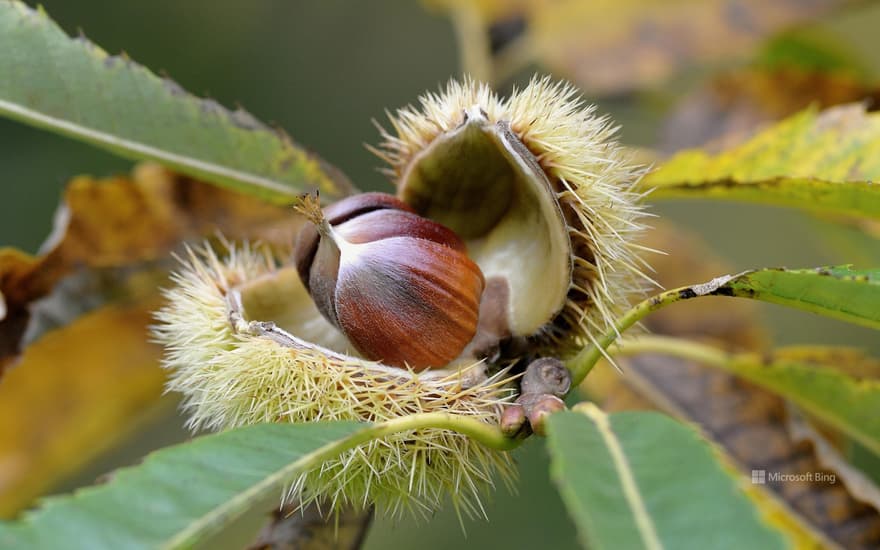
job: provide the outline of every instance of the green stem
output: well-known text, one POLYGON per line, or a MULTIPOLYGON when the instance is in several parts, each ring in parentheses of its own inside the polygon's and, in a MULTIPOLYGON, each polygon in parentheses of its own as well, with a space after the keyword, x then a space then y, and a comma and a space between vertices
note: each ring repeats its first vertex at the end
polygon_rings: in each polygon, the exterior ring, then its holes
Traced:
POLYGON ((643 335, 633 339, 621 339, 614 354, 624 356, 630 356, 648 353, 657 353, 676 357, 719 368, 728 369, 734 364, 745 358, 747 354, 731 354, 712 346, 684 339, 652 335, 643 335))
POLYGON ((510 450, 519 446, 522 440, 508 437, 503 433, 497 425, 489 424, 473 418, 447 413, 436 412, 415 414, 402 417, 375 424, 359 433, 353 437, 360 439, 356 444, 404 431, 427 428, 446 429, 463 434, 487 447, 499 450, 510 450))
POLYGON ((616 321, 614 327, 592 344, 584 348, 574 357, 568 360, 566 364, 572 375, 572 387, 576 386, 581 383, 609 347, 621 336, 619 335, 649 314, 668 305, 681 301, 697 297, 706 294, 701 292, 695 292, 695 286, 686 286, 663 292, 639 303, 616 321))

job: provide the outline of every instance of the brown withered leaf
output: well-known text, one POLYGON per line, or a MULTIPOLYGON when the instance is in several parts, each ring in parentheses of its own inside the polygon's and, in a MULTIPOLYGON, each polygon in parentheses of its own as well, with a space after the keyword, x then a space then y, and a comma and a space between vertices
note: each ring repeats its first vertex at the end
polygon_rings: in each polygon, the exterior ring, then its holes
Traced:
MULTIPOLYGON (((612 410, 628 408, 659 408, 681 418, 697 423, 708 437, 719 445, 746 476, 754 469, 780 474, 800 475, 813 472, 814 481, 783 481, 768 477, 765 486, 750 485, 748 489, 754 499, 782 505, 767 519, 787 526, 803 544, 838 545, 847 548, 870 548, 880 544, 880 512, 848 490, 845 481, 821 461, 813 444, 789 433, 787 405, 783 400, 729 374, 694 363, 661 356, 644 355, 623 362, 624 375, 620 376, 611 368, 597 369, 587 379, 587 391, 599 398, 605 408, 612 410)), ((646 327, 656 333, 699 339, 731 349, 764 351, 768 342, 750 303, 709 299, 662 310, 647 318, 646 327)), ((647 246, 671 252, 669 256, 652 259, 660 283, 669 288, 729 271, 694 237, 684 236, 667 225, 660 223, 647 240, 647 246)), ((786 352, 805 356, 818 351, 793 348, 786 352)))
POLYGON ((701 146, 711 151, 728 148, 746 139, 765 123, 782 119, 813 105, 823 108, 864 100, 871 109, 880 106, 880 88, 866 84, 862 79, 854 75, 835 71, 825 72, 790 66, 780 66, 772 68, 753 67, 728 71, 717 75, 704 86, 683 98, 665 123, 661 133, 660 143, 663 152, 670 153, 683 149, 701 146))
MULTIPOLYGON (((467 39, 473 34, 468 28, 459 30, 463 48, 483 48, 482 57, 489 59, 478 65, 494 64, 495 79, 502 80, 535 60, 572 80, 590 95, 623 93, 668 80, 691 67, 744 56, 762 39, 779 30, 823 16, 840 7, 859 3, 852 0, 784 0, 773 2, 758 0, 621 0, 613 3, 572 0, 522 0, 510 2, 487 0, 476 2, 457 0, 428 0, 427 4, 449 10, 458 26, 475 27, 474 20, 479 19, 490 40, 467 39)), ((463 58, 476 57, 473 52, 466 52, 463 58)))
MULTIPOLYGON (((79 177, 70 183, 56 218, 56 228, 38 257, 10 249, 0 250, 0 367, 16 355, 24 340, 29 344, 20 358, 21 364, 0 382, 0 517, 11 517, 38 496, 131 433, 155 408, 165 377, 158 365, 162 350, 149 341, 148 326, 160 302, 158 288, 167 281, 170 253, 184 242, 219 235, 225 239, 261 241, 281 255, 289 251, 302 222, 292 211, 172 173, 154 164, 139 165, 131 176, 99 180, 79 177)), ((357 548, 369 523, 370 514, 349 517, 342 525, 311 516, 277 517, 264 529, 260 547, 335 548, 345 541, 357 548)))
POLYGON ((66 190, 63 202, 56 215, 55 228, 39 255, 33 256, 10 248, 0 249, 0 293, 4 307, 0 309, 0 371, 20 352, 23 334, 29 327, 33 302, 48 295, 62 278, 82 268, 95 269, 137 266, 163 259, 182 242, 221 232, 226 238, 259 240, 279 248, 290 247, 300 221, 289 209, 270 205, 257 199, 178 175, 153 164, 144 164, 137 167, 131 176, 97 180, 83 176, 72 180, 66 190))
POLYGON ((853 495, 863 502, 869 503, 876 509, 880 509, 880 488, 864 473, 848 462, 844 456, 826 436, 820 430, 813 426, 807 418, 792 407, 789 407, 788 422, 789 431, 794 439, 812 444, 819 462, 823 467, 839 476, 853 495))
POLYGON ((87 314, 61 329, 49 332, 23 352, 20 367, 9 372, 0 383, 0 517, 8 518, 66 476, 71 474, 132 432, 161 394, 164 375, 158 364, 161 349, 148 341, 147 325, 150 321, 150 311, 159 304, 155 296, 131 302, 105 306, 87 314))
POLYGON ((0 364, 9 363, 26 344, 19 367, 0 380, 0 516, 11 515, 31 500, 123 438, 158 400, 164 377, 159 365, 160 348, 150 343, 147 326, 159 301, 159 287, 167 283, 167 270, 172 265, 170 252, 188 240, 195 241, 220 233, 230 239, 260 240, 281 251, 289 248, 301 222, 286 208, 271 206, 253 198, 173 174, 157 165, 145 164, 136 168, 131 176, 98 180, 82 177, 70 182, 56 219, 56 228, 39 255, 33 256, 11 249, 0 250, 0 292, 4 306, 0 314, 0 364))

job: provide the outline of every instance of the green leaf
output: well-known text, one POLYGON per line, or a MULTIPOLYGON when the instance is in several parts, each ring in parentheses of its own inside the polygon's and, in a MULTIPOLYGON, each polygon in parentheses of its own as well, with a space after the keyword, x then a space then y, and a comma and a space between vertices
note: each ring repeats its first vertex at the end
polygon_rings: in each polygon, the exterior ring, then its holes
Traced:
POLYGON ((565 362, 571 372, 573 385, 580 384, 601 357, 606 349, 618 339, 621 333, 631 327, 649 314, 677 302, 708 296, 732 296, 749 298, 794 307, 880 330, 880 269, 854 270, 845 266, 801 270, 771 269, 750 270, 739 274, 716 277, 708 282, 667 290, 637 304, 617 320, 612 328, 592 344, 587 345, 565 362))
POLYGON ((783 538, 762 522, 746 496, 737 488, 736 483, 717 461, 710 446, 696 431, 660 414, 649 412, 629 412, 607 415, 591 404, 583 404, 571 411, 554 414, 548 420, 548 446, 551 456, 553 477, 578 528, 583 544, 590 548, 701 549, 784 548, 783 538))
POLYGON ((42 507, 18 521, 0 524, 0 548, 117 549, 187 547, 222 528, 268 496, 277 493, 298 474, 372 437, 377 427, 351 422, 301 424, 262 424, 197 438, 191 442, 164 449, 149 456, 141 465, 117 471, 107 484, 82 490, 70 496, 47 499, 42 507))
POLYGON ((880 152, 880 113, 866 113, 864 105, 856 104, 832 108, 819 113, 814 108, 799 113, 760 133, 747 142, 715 156, 696 150, 682 151, 644 178, 641 184, 646 189, 654 188, 651 198, 709 198, 744 201, 795 207, 818 211, 880 218, 880 152))
POLYGON ((800 407, 848 435, 880 456, 880 381, 876 378, 858 378, 845 372, 863 367, 865 377, 875 376, 876 364, 864 357, 851 352, 824 352, 819 348, 783 348, 775 352, 762 354, 750 353, 732 354, 698 342, 662 337, 647 336, 634 340, 623 340, 617 352, 628 356, 643 353, 660 353, 683 358, 728 371, 792 401, 800 407))
POLYGON ((452 430, 499 451, 514 449, 520 441, 505 436, 498 427, 468 416, 436 412, 402 416, 376 424, 351 422, 318 422, 303 424, 272 423, 249 426, 198 438, 188 443, 164 449, 149 456, 141 465, 116 472, 108 484, 79 491, 72 496, 48 499, 43 507, 16 522, 0 523, 0 548, 168 548, 187 547, 221 531, 250 509, 279 494, 282 487, 303 473, 361 444, 393 434, 426 428, 452 430))
POLYGON ((158 77, 123 54, 112 57, 83 37, 71 39, 40 9, 35 11, 18 0, 0 0, 0 114, 98 146, 128 158, 155 160, 184 173, 282 204, 308 190, 316 189, 331 197, 341 196, 350 190, 350 185, 340 173, 294 143, 283 133, 267 126, 242 109, 229 111, 214 101, 191 96, 170 79, 158 77))
POLYGON ((853 79, 866 83, 871 82, 871 69, 852 47, 824 29, 816 26, 790 28, 773 36, 761 46, 752 63, 755 67, 768 71, 796 68, 804 72, 843 74, 851 75, 853 79))
POLYGON ((854 270, 846 266, 825 268, 796 270, 766 269, 746 272, 732 278, 709 294, 745 297, 797 308, 880 330, 880 269, 854 270))
POLYGON ((832 369, 833 365, 791 362, 771 356, 762 358, 754 355, 733 356, 723 367, 735 374, 784 397, 856 440, 876 454, 880 456, 880 380, 858 379, 832 369))

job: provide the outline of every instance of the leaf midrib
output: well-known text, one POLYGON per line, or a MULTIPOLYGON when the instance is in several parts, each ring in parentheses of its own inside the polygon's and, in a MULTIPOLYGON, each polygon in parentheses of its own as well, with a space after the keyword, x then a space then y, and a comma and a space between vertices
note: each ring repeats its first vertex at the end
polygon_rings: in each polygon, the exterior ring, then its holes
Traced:
POLYGON ((583 407, 582 411, 593 421, 608 450, 619 478, 624 497, 633 515, 640 537, 648 550, 662 550, 663 546, 661 542, 655 526, 649 515, 644 501, 641 496, 634 474, 626 458, 619 440, 611 428, 608 416, 596 407, 583 407))
MULTIPOLYGON (((110 147, 117 151, 132 151, 148 157, 174 165, 188 167, 217 177, 250 183, 283 195, 292 195, 290 188, 270 179, 258 176, 252 173, 237 170, 157 148, 137 141, 132 141, 63 119, 50 116, 24 107, 20 104, 0 99, 0 112, 21 120, 26 120, 31 123, 38 122, 55 129, 66 135, 79 138, 84 137, 90 141, 110 147)), ((126 156, 140 158, 130 153, 126 156)))

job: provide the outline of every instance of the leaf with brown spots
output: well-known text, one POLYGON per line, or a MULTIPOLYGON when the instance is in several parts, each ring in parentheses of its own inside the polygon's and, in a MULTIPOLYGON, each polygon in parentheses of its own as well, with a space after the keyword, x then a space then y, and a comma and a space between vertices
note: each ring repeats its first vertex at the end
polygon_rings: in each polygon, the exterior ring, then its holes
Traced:
POLYGON ((880 177, 880 113, 866 113, 863 104, 833 107, 820 113, 813 109, 806 110, 762 131, 746 142, 714 156, 700 150, 689 150, 678 153, 646 176, 640 184, 644 189, 652 189, 651 198, 708 198, 742 201, 802 208, 812 211, 880 219, 880 187, 876 183, 880 177))

